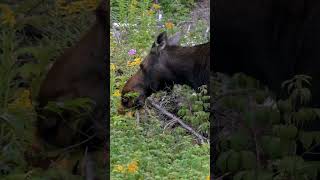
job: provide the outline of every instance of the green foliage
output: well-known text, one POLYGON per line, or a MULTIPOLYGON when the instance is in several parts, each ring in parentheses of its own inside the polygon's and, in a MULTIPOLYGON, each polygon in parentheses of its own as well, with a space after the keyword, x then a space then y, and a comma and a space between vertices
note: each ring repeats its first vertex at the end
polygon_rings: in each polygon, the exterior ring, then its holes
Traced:
MULTIPOLYGON (((150 107, 144 107, 145 111, 136 111, 133 109, 127 109, 124 115, 117 113, 121 110, 120 99, 121 101, 120 93, 125 83, 132 74, 136 73, 139 68, 138 64, 130 65, 132 61, 142 60, 149 52, 152 44, 157 36, 160 32, 167 31, 169 36, 176 32, 181 30, 178 24, 182 19, 189 20, 193 1, 160 1, 160 7, 153 4, 152 0, 143 0, 117 1, 111 0, 111 22, 117 24, 111 29, 110 40, 110 57, 111 65, 110 69, 111 115, 111 179, 208 179, 209 169, 209 145, 205 144, 200 146, 194 144, 194 138, 176 123, 174 129, 170 123, 163 118, 150 107), (159 22, 157 19, 157 12, 162 10, 164 18, 159 22), (129 172, 129 167, 137 161, 137 169, 133 172, 129 172), (128 55, 128 51, 132 49, 136 50, 136 54, 132 55, 128 55), (169 23, 166 28, 165 23, 169 23)), ((203 87, 196 92, 187 86, 175 86, 171 92, 159 92, 153 94, 154 99, 160 103, 165 105, 163 107, 180 118, 186 123, 191 126, 198 132, 209 137, 209 115, 208 111, 209 107, 209 98, 206 87, 203 87)), ((207 27, 205 23, 197 22, 182 38, 182 44, 187 45, 198 44, 209 41, 202 35, 207 27)), ((132 98, 137 97, 138 93, 129 93, 127 97, 132 98)))
POLYGON ((176 85, 173 90, 176 94, 182 97, 184 97, 180 103, 179 108, 177 115, 181 117, 185 122, 189 124, 193 127, 198 127, 195 129, 197 129, 201 132, 208 135, 209 137, 209 131, 210 125, 209 118, 210 114, 209 111, 210 105, 209 101, 211 97, 207 95, 207 90, 205 85, 199 88, 199 92, 198 93, 193 90, 188 86, 180 86, 176 85))
POLYGON ((137 179, 141 178, 146 179, 204 179, 208 175, 209 165, 209 145, 196 146, 192 144, 190 136, 185 134, 171 133, 164 132, 158 120, 153 117, 149 117, 148 123, 144 123, 137 126, 134 119, 132 118, 120 116, 112 116, 111 123, 111 161, 112 179, 126 179, 130 177, 133 179, 137 179), (138 168, 136 173, 124 173, 118 172, 116 167, 120 165, 126 167, 125 165, 131 162, 133 160, 138 160, 138 168))
MULTIPOLYGON (((112 1, 110 2, 111 8, 111 18, 113 22, 133 22, 130 20, 134 20, 135 13, 143 13, 141 10, 148 8, 151 8, 152 4, 153 1, 147 0, 140 1, 134 0, 127 1, 123 0, 118 0, 120 1, 112 1)), ((167 0, 161 0, 160 2, 159 0, 160 9, 165 12, 163 13, 165 14, 164 18, 167 20, 172 20, 175 22, 179 22, 187 19, 190 13, 190 9, 194 8, 195 2, 194 0, 173 0, 175 1, 167 0)))
POLYGON ((187 20, 188 14, 190 13, 190 9, 194 7, 195 3, 195 1, 193 0, 162 0, 160 1, 159 1, 162 8, 160 9, 163 9, 165 16, 165 18, 170 19, 174 22, 178 22, 182 21, 187 20))
POLYGON ((260 83, 252 78, 248 77, 243 74, 235 74, 229 81, 224 80, 224 84, 228 84, 228 93, 224 93, 221 89, 223 83, 218 83, 219 79, 214 79, 217 86, 215 90, 222 107, 232 109, 239 114, 238 120, 233 119, 237 125, 235 130, 228 130, 228 136, 222 136, 219 140, 217 163, 215 170, 218 174, 230 173, 233 179, 245 180, 254 179, 315 179, 320 166, 312 162, 304 161, 301 156, 296 155, 298 139, 303 144, 304 152, 308 152, 316 145, 320 143, 319 132, 304 131, 301 127, 317 118, 319 110, 305 106, 310 100, 311 96, 310 91, 305 85, 310 85, 310 77, 302 75, 298 75, 293 78, 283 83, 282 87, 288 90, 289 98, 277 101, 277 107, 262 105, 268 96, 268 92, 264 90, 260 83), (280 121, 280 115, 279 110, 283 113, 284 121, 280 121))
MULTIPOLYGON (((12 5, 10 0, 5 4, 0 4, 0 27, 1 31, 0 36, 0 179, 42 179, 46 178, 57 179, 79 179, 79 177, 72 176, 70 172, 60 170, 53 168, 48 171, 41 171, 31 165, 34 161, 27 159, 27 152, 32 152, 37 145, 35 125, 36 115, 34 107, 41 82, 45 76, 49 67, 59 55, 63 52, 65 48, 70 47, 82 34, 89 26, 94 19, 90 11, 83 11, 79 14, 62 15, 59 10, 54 1, 24 0, 12 5), (27 84, 31 87, 25 88, 19 87, 22 82, 27 84)), ((88 111, 92 104, 84 98, 57 104, 59 108, 54 109, 51 103, 51 110, 67 109, 77 112, 82 111, 88 111)), ((41 153, 34 153, 38 156, 45 160, 45 154, 41 153)))

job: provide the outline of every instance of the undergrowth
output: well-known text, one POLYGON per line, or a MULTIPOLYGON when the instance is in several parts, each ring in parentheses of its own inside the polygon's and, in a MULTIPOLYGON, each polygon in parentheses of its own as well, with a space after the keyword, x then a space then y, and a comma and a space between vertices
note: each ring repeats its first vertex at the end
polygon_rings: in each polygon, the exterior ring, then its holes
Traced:
POLYGON ((297 75, 283 83, 282 87, 289 97, 275 101, 271 93, 258 81, 241 73, 239 73, 228 79, 225 75, 219 74, 213 79, 212 83, 215 94, 213 98, 214 113, 213 126, 214 131, 213 136, 216 137, 213 142, 215 146, 214 152, 214 170, 216 178, 223 176, 227 178, 238 180, 265 179, 264 180, 274 179, 278 180, 287 179, 298 180, 302 179, 315 180, 319 171, 319 161, 313 160, 304 160, 305 154, 316 155, 314 148, 320 144, 320 133, 316 129, 318 126, 316 121, 319 116, 319 109, 310 107, 311 93, 309 89, 311 84, 311 78, 304 75, 297 75))
MULTIPOLYGON (((182 31, 182 45, 192 45, 199 44, 209 41, 204 35, 207 28, 206 22, 202 21, 193 22, 193 26, 189 29, 184 26, 178 25, 183 21, 191 20, 190 13, 194 7, 194 1, 182 1, 178 0, 173 2, 165 1, 155 4, 150 0, 138 1, 134 0, 126 1, 115 1, 111 0, 111 12, 112 27, 110 37, 111 63, 110 68, 111 76, 110 80, 111 104, 111 179, 209 179, 210 159, 209 149, 209 144, 198 145, 196 138, 189 132, 184 129, 176 123, 170 123, 169 119, 147 104, 142 111, 128 110, 125 115, 119 114, 121 90, 127 80, 137 71, 142 60, 148 53, 155 38, 160 32, 167 31, 169 36, 178 31, 182 31), (163 16, 159 20, 159 14, 163 16)), ((203 136, 209 137, 209 127, 208 98, 206 87, 195 91, 186 86, 175 86, 172 91, 162 91, 153 95, 152 98, 165 109, 177 116, 203 136)))
MULTIPOLYGON (((83 154, 72 153, 77 157, 73 159, 68 155, 59 159, 50 159, 50 154, 56 154, 55 149, 44 149, 40 146, 36 137, 35 128, 36 114, 34 108, 36 104, 36 97, 38 93, 41 82, 45 76, 47 71, 56 58, 63 52, 65 48, 72 46, 90 26, 95 18, 90 11, 96 6, 98 1, 88 0, 83 0, 76 3, 65 4, 63 0, 55 1, 26 0, 13 4, 9 1, 6 3, 0 3, 0 27, 1 31, 0 38, 0 126, 0 179, 12 179, 16 180, 23 179, 78 179, 82 177, 71 174, 70 166, 83 154), (50 164, 50 170, 47 169, 50 164)), ((80 106, 82 102, 76 100, 66 104, 65 108, 73 109, 80 106)), ((50 110, 57 110, 52 105, 50 110)))

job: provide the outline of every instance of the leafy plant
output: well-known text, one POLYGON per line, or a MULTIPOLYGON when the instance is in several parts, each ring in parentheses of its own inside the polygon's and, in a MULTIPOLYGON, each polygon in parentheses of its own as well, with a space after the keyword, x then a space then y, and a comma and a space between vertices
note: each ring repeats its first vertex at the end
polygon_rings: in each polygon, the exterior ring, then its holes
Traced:
MULTIPOLYGON (((54 1, 25 0, 14 3, 8 1, 0 3, 0 27, 1 31, 0 36, 0 179, 41 179, 45 178, 66 179, 79 179, 79 177, 75 177, 66 171, 62 172, 55 168, 51 171, 38 171, 39 164, 38 161, 28 157, 30 153, 40 159, 40 162, 45 162, 47 153, 43 153, 35 136, 36 132, 35 126, 36 116, 34 109, 34 105, 36 105, 36 97, 42 80, 45 76, 50 64, 63 52, 65 48, 69 47, 81 36, 82 32, 86 31, 90 24, 95 19, 89 13, 93 1, 83 0, 80 5, 81 12, 72 11, 71 14, 61 13, 69 10, 57 7, 54 1)), ((88 111, 92 104, 84 99, 80 99, 70 102, 65 102, 50 110, 66 109, 75 111, 75 114, 81 110, 88 111)))
MULTIPOLYGON (((309 76, 297 75, 292 79, 284 82, 282 86, 283 88, 287 87, 289 96, 288 99, 278 101, 276 106, 270 106, 263 105, 268 96, 261 84, 252 78, 248 77, 243 74, 236 74, 231 79, 228 88, 229 93, 220 96, 221 101, 220 105, 228 109, 232 109, 238 113, 237 119, 231 119, 236 126, 215 134, 219 136, 220 133, 228 133, 228 136, 220 136, 217 148, 216 173, 220 175, 228 173, 231 178, 244 180, 251 179, 316 179, 319 168, 319 163, 317 163, 303 160, 303 155, 311 150, 315 146, 319 144, 319 133, 307 131, 303 130, 304 124, 316 119, 318 110, 304 106, 311 98, 310 90, 304 85, 310 85, 309 76), (298 152, 299 140, 303 145, 303 153, 298 152), (283 117, 284 121, 281 121, 279 110, 283 113, 283 117), (252 91, 243 91, 247 89, 252 91)), ((223 92, 216 88, 218 96, 223 92)))
MULTIPOLYGON (((143 111, 136 111, 133 109, 129 109, 124 113, 118 114, 122 112, 120 93, 125 83, 139 68, 139 64, 149 52, 152 44, 159 33, 163 31, 167 31, 169 35, 181 31, 181 27, 177 25, 181 19, 187 20, 189 18, 192 6, 192 1, 175 1, 174 3, 167 1, 162 1, 158 4, 154 4, 154 1, 148 0, 112 1, 111 2, 111 15, 112 27, 110 35, 110 76, 111 132, 111 179, 118 179, 209 179, 209 145, 207 144, 200 146, 194 144, 194 139, 182 128, 177 125, 173 128, 168 128, 166 119, 158 114, 153 109, 146 106, 143 111), (129 165, 135 165, 133 171, 129 171, 129 165), (159 21, 159 13, 162 13, 163 18, 159 21)), ((209 127, 208 114, 209 104, 206 86, 196 91, 190 89, 192 88, 185 86, 175 86, 171 92, 164 91, 153 94, 153 97, 168 110, 178 116, 179 109, 180 118, 197 131, 209 137, 209 127), (188 110, 189 104, 194 104, 196 101, 197 105, 188 110)), ((208 40, 203 35, 207 25, 199 22, 190 29, 189 33, 185 33, 182 39, 182 45, 188 45, 199 44, 208 40)), ((130 98, 138 97, 138 93, 130 93, 126 96, 130 98)))

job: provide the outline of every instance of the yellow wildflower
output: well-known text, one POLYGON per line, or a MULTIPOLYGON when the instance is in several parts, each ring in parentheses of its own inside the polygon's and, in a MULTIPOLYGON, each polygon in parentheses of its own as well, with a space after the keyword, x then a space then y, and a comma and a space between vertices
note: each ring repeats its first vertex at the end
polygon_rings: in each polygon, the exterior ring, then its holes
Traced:
POLYGON ((112 63, 111 62, 110 69, 113 71, 117 70, 116 69, 116 65, 112 63))
POLYGON ((165 26, 168 30, 173 29, 174 25, 172 22, 167 22, 166 21, 165 26))
POLYGON ((208 176, 207 175, 206 180, 210 180, 210 176, 208 176))
POLYGON ((62 15, 78 13, 78 12, 85 11, 89 10, 90 11, 96 8, 98 4, 98 0, 84 0, 73 2, 68 3, 64 0, 57 0, 56 2, 56 6, 60 11, 62 15))
POLYGON ((137 58, 135 58, 134 61, 135 62, 140 64, 141 62, 141 58, 139 57, 137 58))
POLYGON ((132 60, 130 63, 130 61, 126 64, 130 67, 132 67, 140 64, 141 62, 141 58, 139 57, 137 58, 135 58, 133 62, 132 60))
POLYGON ((28 90, 23 90, 13 102, 8 105, 8 108, 13 110, 19 108, 27 109, 31 109, 32 107, 31 101, 30 98, 30 91, 28 90))
POLYGON ((147 11, 147 15, 150 16, 154 14, 154 11, 151 9, 147 11))
POLYGON ((160 9, 162 7, 158 4, 153 4, 152 7, 156 10, 160 9))
POLYGON ((126 113, 126 116, 131 117, 133 117, 133 112, 130 111, 126 113))
POLYGON ((113 95, 113 96, 118 97, 122 96, 121 95, 120 91, 118 90, 116 90, 113 95))
POLYGON ((138 169, 138 165, 137 161, 132 161, 128 166, 128 172, 131 173, 136 173, 138 169))
POLYGON ((116 165, 114 171, 118 172, 123 173, 125 172, 125 168, 121 165, 116 165))
POLYGON ((12 27, 14 24, 15 26, 16 21, 15 16, 13 12, 9 7, 10 6, 4 5, 0 5, 0 9, 2 13, 2 17, 1 18, 2 24, 7 24, 12 27))

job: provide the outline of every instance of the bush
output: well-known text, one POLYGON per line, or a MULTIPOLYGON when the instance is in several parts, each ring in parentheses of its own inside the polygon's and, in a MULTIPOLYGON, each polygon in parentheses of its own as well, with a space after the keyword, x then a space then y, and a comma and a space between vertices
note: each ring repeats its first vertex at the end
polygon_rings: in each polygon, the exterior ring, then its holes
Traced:
MULTIPOLYGON (((222 86, 216 87, 217 97, 220 101, 214 102, 221 107, 218 108, 220 113, 225 109, 228 114, 226 114, 230 119, 221 118, 217 117, 214 121, 214 125, 223 124, 223 127, 215 127, 220 130, 215 131, 214 135, 219 137, 215 151, 217 155, 216 161, 215 172, 217 177, 226 174, 235 179, 249 180, 250 179, 316 179, 320 167, 318 162, 305 161, 302 157, 303 153, 309 151, 316 145, 320 143, 319 138, 320 133, 314 132, 308 132, 303 129, 301 125, 309 122, 315 119, 318 114, 318 109, 306 107, 305 105, 310 99, 310 92, 307 86, 309 83, 309 77, 301 75, 295 76, 294 78, 283 83, 283 88, 288 88, 289 96, 287 99, 279 100, 277 104, 269 105, 265 105, 264 102, 269 96, 268 92, 261 86, 259 82, 250 77, 240 74, 236 74, 228 81, 224 80, 224 84, 228 84, 228 93, 223 92, 222 86), (301 149, 299 141, 303 144, 303 152, 298 152, 298 147, 301 149), (280 120, 280 109, 283 114, 284 121, 280 120), (231 108, 234 113, 230 112, 231 108)), ((219 77, 214 80, 219 81, 219 77)), ((219 85, 219 82, 213 84, 219 85)))

